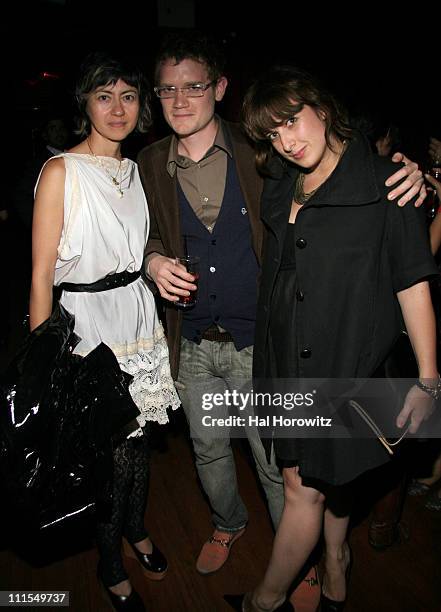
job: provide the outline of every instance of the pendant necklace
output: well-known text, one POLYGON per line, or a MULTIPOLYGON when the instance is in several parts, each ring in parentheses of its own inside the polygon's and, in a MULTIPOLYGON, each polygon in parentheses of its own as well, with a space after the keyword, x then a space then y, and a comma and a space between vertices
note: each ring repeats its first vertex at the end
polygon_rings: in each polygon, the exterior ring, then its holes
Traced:
MULTIPOLYGON (((321 185, 320 183, 315 189, 308 193, 305 193, 304 188, 305 174, 304 172, 300 172, 295 184, 294 193, 294 200, 297 204, 301 206, 305 204, 317 191, 321 185)), ((346 149, 346 141, 343 141, 342 145, 343 145, 338 157, 337 164, 346 149)))
POLYGON ((319 187, 316 188, 309 193, 305 193, 303 188, 304 184, 305 177, 305 173, 300 172, 295 185, 294 200, 297 204, 301 206, 305 204, 315 193, 319 187))
POLYGON ((96 161, 99 165, 105 172, 117 190, 120 198, 122 198, 124 194, 121 185, 122 180, 121 175, 121 169, 122 159, 120 159, 117 171, 115 175, 113 176, 104 164, 100 158, 96 156, 91 148, 88 137, 86 141, 91 154, 96 161))

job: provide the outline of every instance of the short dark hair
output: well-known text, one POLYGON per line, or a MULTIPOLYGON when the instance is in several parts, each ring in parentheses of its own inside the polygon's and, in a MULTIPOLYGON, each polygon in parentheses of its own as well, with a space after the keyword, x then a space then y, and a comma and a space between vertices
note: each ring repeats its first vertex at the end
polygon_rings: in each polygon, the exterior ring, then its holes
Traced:
POLYGON ((194 30, 189 30, 184 32, 173 32, 166 35, 161 44, 156 58, 154 75, 155 85, 159 85, 159 74, 161 66, 164 62, 170 59, 174 59, 177 65, 185 59, 190 59, 206 65, 209 79, 212 81, 216 81, 225 74, 225 56, 213 37, 194 30))
POLYGON ((316 79, 306 72, 298 68, 287 66, 275 66, 267 71, 252 84, 245 96, 242 111, 243 124, 248 135, 254 142, 256 146, 256 162, 259 170, 264 171, 270 158, 274 153, 273 147, 267 136, 269 132, 301 110, 305 105, 324 112, 326 129, 325 134, 327 145, 331 146, 332 136, 342 140, 350 138, 352 133, 344 110, 328 92, 320 85, 316 79))
POLYGON ((152 123, 150 100, 150 87, 144 74, 136 65, 126 58, 120 58, 102 51, 88 54, 80 68, 75 91, 79 114, 76 133, 82 136, 89 135, 91 126, 86 109, 88 96, 98 88, 109 84, 113 85, 120 79, 138 90, 140 109, 137 130, 141 132, 146 132, 152 123))

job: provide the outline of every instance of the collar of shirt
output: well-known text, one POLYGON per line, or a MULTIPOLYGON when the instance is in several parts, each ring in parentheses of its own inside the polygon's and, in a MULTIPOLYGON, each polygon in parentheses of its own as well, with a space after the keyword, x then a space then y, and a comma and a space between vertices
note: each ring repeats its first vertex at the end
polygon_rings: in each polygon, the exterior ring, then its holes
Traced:
POLYGON ((223 124, 221 119, 217 115, 218 128, 215 140, 213 144, 199 161, 195 162, 188 157, 178 154, 178 140, 175 135, 172 136, 167 163, 167 170, 170 176, 174 177, 177 167, 184 169, 201 162, 220 149, 223 150, 232 158, 232 150, 226 138, 223 124))

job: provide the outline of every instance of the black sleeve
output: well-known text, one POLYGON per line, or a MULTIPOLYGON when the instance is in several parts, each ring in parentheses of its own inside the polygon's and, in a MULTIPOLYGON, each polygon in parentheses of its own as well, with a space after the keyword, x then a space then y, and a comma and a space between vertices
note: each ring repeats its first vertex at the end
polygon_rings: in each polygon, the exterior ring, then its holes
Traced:
POLYGON ((387 215, 388 233, 388 247, 391 261, 393 285, 395 293, 403 290, 430 276, 439 274, 430 249, 429 233, 424 208, 415 208, 413 199, 403 207, 399 207, 395 202, 386 201, 385 205, 388 207, 387 215))

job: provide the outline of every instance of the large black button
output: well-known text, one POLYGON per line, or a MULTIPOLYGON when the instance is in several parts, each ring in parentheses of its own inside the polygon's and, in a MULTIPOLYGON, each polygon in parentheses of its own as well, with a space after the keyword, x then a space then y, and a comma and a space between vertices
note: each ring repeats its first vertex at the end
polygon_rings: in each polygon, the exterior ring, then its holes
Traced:
POLYGON ((220 318, 221 317, 217 315, 217 316, 214 317, 214 321, 217 322, 218 322, 220 318))
POLYGON ((305 348, 307 349, 303 349, 300 353, 300 356, 301 358, 306 359, 310 358, 312 353, 310 349, 309 348, 305 348))
POLYGON ((304 249, 307 245, 307 244, 306 240, 302 238, 298 238, 296 242, 297 247, 301 249, 304 249))
POLYGON ((296 299, 299 301, 303 301, 304 299, 304 294, 301 290, 297 290, 296 293, 296 299))
POLYGON ((209 296, 212 301, 215 301, 216 299, 216 294, 210 294, 210 296, 209 296))
POLYGON ((211 242, 212 245, 216 245, 216 239, 212 239, 211 242))

